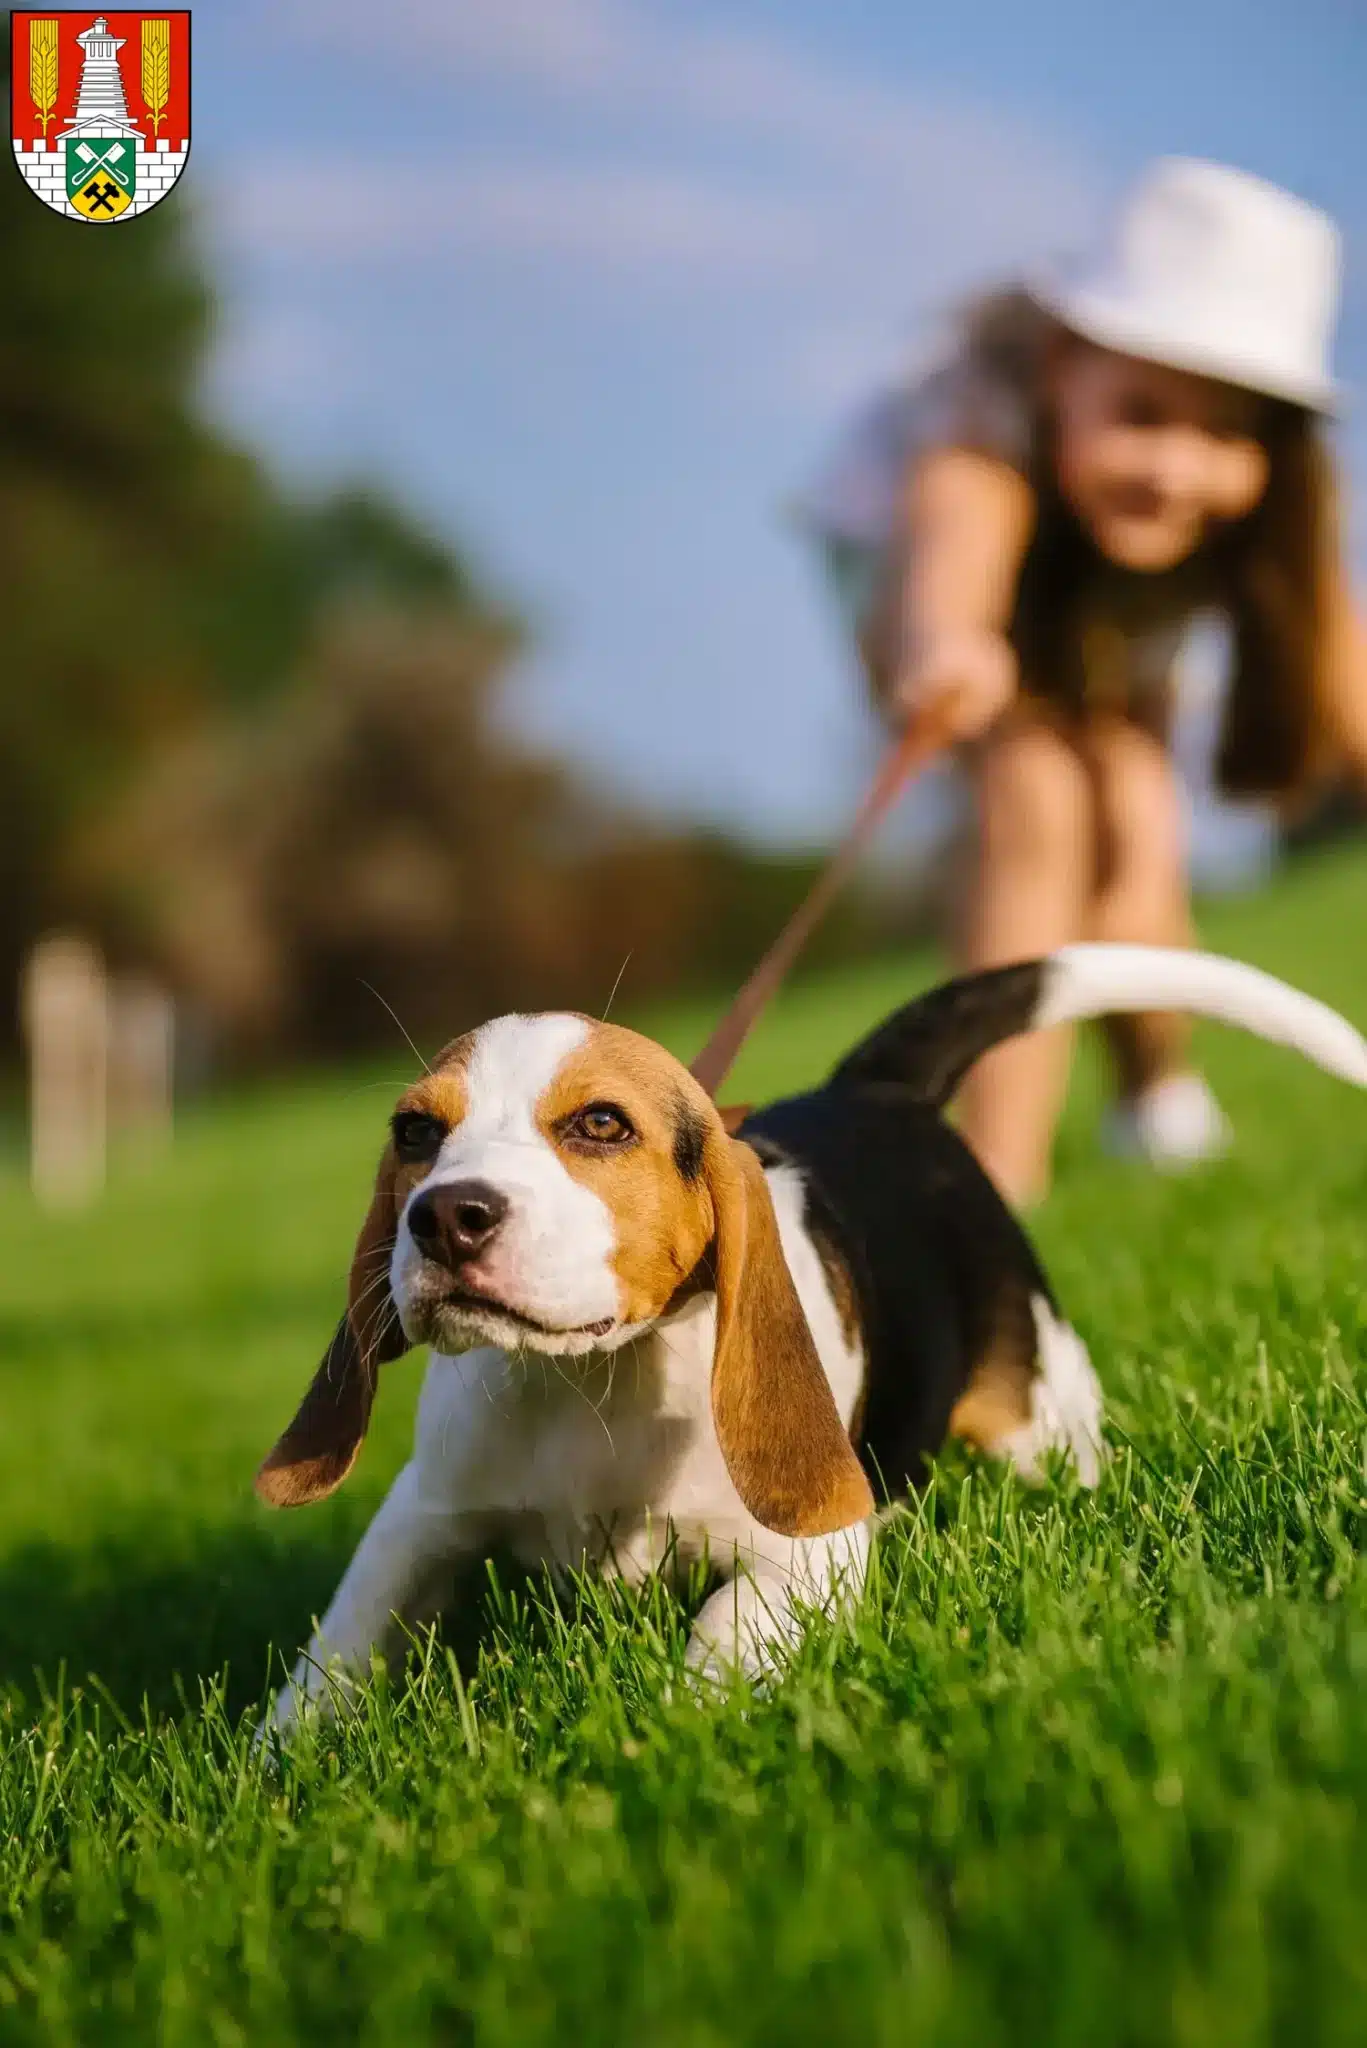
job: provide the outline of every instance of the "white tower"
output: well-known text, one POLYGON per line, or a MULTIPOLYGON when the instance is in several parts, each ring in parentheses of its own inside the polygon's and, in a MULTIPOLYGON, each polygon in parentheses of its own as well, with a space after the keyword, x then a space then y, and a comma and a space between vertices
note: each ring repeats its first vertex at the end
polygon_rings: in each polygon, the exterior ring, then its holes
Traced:
POLYGON ((77 105, 72 125, 78 129, 89 126, 116 133, 136 130, 135 124, 130 123, 117 55, 126 39, 110 34, 105 16, 97 16, 92 26, 76 38, 84 53, 77 105))

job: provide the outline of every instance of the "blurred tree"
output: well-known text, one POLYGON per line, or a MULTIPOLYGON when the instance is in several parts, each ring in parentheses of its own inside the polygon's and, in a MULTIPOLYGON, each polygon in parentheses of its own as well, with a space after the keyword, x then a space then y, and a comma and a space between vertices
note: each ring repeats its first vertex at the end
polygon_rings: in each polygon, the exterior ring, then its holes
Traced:
POLYGON ((76 232, 11 176, 0 180, 0 881, 0 978, 12 991, 22 951, 51 922, 91 915, 88 868, 71 866, 66 850, 172 737, 204 727, 227 705, 268 701, 305 654, 321 611, 368 594, 489 615, 462 564, 393 509, 358 489, 303 507, 284 500, 259 466, 202 419, 196 402, 213 307, 187 238, 180 194, 123 233, 76 232))
POLYGON ((439 611, 496 624, 499 616, 455 551, 430 537, 382 498, 352 485, 316 503, 292 503, 259 488, 251 517, 237 521, 197 594, 195 625, 213 649, 220 686, 231 701, 248 706, 272 695, 285 675, 307 657, 320 619, 337 606, 353 611, 371 605, 421 612, 439 611))
POLYGON ((86 846, 89 870, 106 892, 106 913, 141 950, 154 952, 240 1051, 300 1050, 335 1054, 397 1037, 386 1005, 427 1049, 492 1011, 524 1003, 606 1002, 624 950, 649 941, 641 927, 676 929, 668 893, 657 887, 626 912, 625 892, 603 871, 597 891, 584 885, 605 827, 619 831, 560 767, 510 745, 491 716, 491 699, 510 647, 510 631, 444 611, 409 614, 371 608, 336 616, 290 695, 230 731, 209 731, 169 749, 133 798, 86 846))
MULTIPOLYGON (((154 957, 214 1025, 221 1045, 241 1059, 291 1051, 338 1056, 410 1033, 425 1053, 488 1015, 515 1008, 576 1007, 601 1013, 621 976, 629 997, 743 976, 815 873, 821 855, 760 857, 715 834, 652 826, 618 802, 509 740, 492 712, 512 633, 439 608, 415 613, 370 607, 334 616, 291 692, 251 715, 168 747, 133 795, 84 845, 91 891, 128 952, 154 957)), ((861 951, 896 928, 875 902, 853 891, 821 932, 812 959, 861 951)))
POLYGON ((223 502, 242 489, 244 473, 195 424, 187 402, 205 331, 208 305, 201 284, 181 258, 174 220, 154 213, 131 234, 76 233, 12 177, 0 180, 0 652, 0 964, 10 986, 20 945, 61 907, 60 854, 66 831, 153 733, 190 713, 206 692, 204 663, 177 614, 177 572, 204 544, 223 502))

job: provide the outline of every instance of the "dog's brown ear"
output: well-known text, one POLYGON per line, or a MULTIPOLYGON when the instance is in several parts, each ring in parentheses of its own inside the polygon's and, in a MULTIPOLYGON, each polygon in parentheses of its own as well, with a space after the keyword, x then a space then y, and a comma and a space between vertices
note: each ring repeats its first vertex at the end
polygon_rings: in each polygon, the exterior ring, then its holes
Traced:
POLYGON ((751 1114, 753 1105, 749 1104, 718 1105, 718 1113, 724 1129, 728 1135, 734 1135, 740 1128, 751 1114))
POLYGON ((873 1513, 873 1496, 841 1421, 784 1256, 767 1182, 758 1156, 741 1140, 716 1136, 709 1146, 705 1169, 714 1207, 717 1334, 712 1381, 712 1409, 720 1445, 730 1476, 748 1510, 762 1525, 788 1536, 816 1536, 857 1523, 873 1513))
POLYGON ((393 1151, 387 1148, 353 1256, 348 1291, 348 1306, 294 1418, 259 1469, 254 1485, 259 1496, 274 1507, 298 1506, 326 1497, 343 1482, 355 1461, 369 1424, 378 1366, 400 1356, 408 1348, 390 1291, 388 1273, 398 1219, 393 1151))

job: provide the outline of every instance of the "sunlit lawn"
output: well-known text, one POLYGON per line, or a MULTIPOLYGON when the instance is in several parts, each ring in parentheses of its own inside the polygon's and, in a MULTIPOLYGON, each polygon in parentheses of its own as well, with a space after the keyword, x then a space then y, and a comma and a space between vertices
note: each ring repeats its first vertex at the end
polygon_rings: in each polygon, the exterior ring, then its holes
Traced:
MULTIPOLYGON (((408 1687, 379 1685, 357 1725, 304 1750, 277 1784, 246 1751, 274 1655, 297 1645, 402 1457, 420 1366, 388 1367, 377 1426, 354 1481, 332 1504, 283 1518, 256 1506, 249 1480, 331 1328, 390 1093, 412 1063, 404 1048, 369 1075, 256 1091, 190 1115, 171 1159, 74 1224, 40 1219, 17 1178, 1 1185, 0 1675, 7 1687, 0 1779, 0 2041, 764 2044, 1361 2042, 1367 2038, 1367 1466, 1367 1102, 1274 1049, 1211 1030, 1200 1045, 1241 1140, 1233 1161, 1182 1183, 1146 1178, 1096 1156, 1097 1066, 1085 1061, 1060 1151, 1059 1189, 1035 1224, 1064 1302, 1090 1343, 1106 1389, 1115 1462, 1094 1500, 1060 1479, 1034 1497, 963 1455, 947 1459, 929 1498, 882 1538, 873 1585, 852 1631, 817 1630, 776 1696, 706 1707, 672 1688, 687 1618, 667 1600, 553 1610, 535 1585, 480 1599, 408 1687)), ((1350 854, 1294 874, 1266 897, 1210 911, 1207 941, 1283 973, 1367 1023, 1367 859, 1350 854)), ((792 991, 748 1054, 732 1092, 742 1100, 802 1085, 930 971, 926 963, 884 963, 792 991)), ((701 1008, 650 1023, 687 1056, 710 1021, 701 1008)))

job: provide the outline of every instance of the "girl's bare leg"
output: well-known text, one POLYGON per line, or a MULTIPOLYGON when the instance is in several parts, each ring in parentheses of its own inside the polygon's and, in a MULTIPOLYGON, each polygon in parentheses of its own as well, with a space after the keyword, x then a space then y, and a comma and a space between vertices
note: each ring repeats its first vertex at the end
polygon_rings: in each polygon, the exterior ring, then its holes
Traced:
MULTIPOLYGON (((1023 705, 1015 707, 974 751, 971 763, 977 826, 976 860, 957 951, 959 971, 971 971, 1036 956, 1086 937, 1095 861, 1094 786, 1088 767, 1066 734, 1023 705)), ((960 1097, 959 1129, 1008 1201, 1019 1206, 1037 1199, 1047 1188, 1052 1138, 1067 1082, 1071 1034, 1057 1029, 1017 1039, 976 1064, 960 1097)))
MULTIPOLYGON (((1180 786, 1168 753, 1151 734, 1125 720, 1090 723, 1082 746, 1094 785, 1100 856, 1097 892, 1093 898, 1087 935, 1098 940, 1188 947, 1193 941, 1187 866, 1187 827, 1180 786)), ((1108 1019, 1106 1029, 1124 1097, 1132 1100, 1154 1084, 1186 1069, 1191 1030, 1185 1018, 1167 1012, 1108 1019)))

